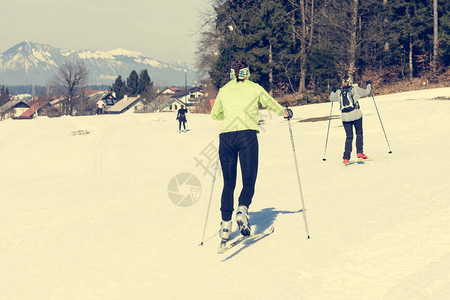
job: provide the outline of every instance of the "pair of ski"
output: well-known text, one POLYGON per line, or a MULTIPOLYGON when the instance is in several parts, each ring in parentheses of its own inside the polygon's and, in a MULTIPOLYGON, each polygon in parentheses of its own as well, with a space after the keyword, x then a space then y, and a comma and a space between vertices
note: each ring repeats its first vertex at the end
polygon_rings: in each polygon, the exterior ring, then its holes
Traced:
POLYGON ((379 158, 368 158, 366 159, 361 158, 354 160, 350 161, 346 164, 343 165, 346 166, 354 164, 364 164, 365 161, 369 161, 377 159, 381 159, 379 158))
POLYGON ((222 241, 219 247, 218 254, 222 254, 231 249, 237 246, 245 241, 254 240, 259 240, 273 233, 274 232, 274 228, 272 225, 270 228, 263 232, 246 236, 241 236, 232 241, 227 245, 227 241, 222 241))

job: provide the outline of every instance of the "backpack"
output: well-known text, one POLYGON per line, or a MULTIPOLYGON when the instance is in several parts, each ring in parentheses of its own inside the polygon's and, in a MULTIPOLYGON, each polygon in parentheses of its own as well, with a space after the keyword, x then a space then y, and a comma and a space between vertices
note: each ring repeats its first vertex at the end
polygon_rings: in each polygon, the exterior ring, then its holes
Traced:
POLYGON ((359 108, 359 107, 358 103, 355 103, 353 96, 351 91, 352 87, 347 87, 349 88, 345 88, 341 89, 341 95, 340 93, 341 99, 340 98, 341 111, 344 112, 349 112, 355 109, 355 108, 359 108))

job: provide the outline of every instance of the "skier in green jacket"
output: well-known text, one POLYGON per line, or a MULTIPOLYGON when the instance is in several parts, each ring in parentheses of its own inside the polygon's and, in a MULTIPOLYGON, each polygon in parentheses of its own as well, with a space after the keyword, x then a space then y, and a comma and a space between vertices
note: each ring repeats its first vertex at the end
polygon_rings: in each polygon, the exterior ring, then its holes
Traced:
POLYGON ((212 118, 218 120, 224 120, 219 138, 219 157, 223 175, 224 185, 221 198, 221 209, 222 219, 220 233, 223 242, 228 240, 231 232, 231 221, 234 208, 234 191, 236 184, 237 163, 239 158, 242 175, 243 187, 239 199, 236 219, 242 235, 250 235, 250 226, 248 220, 248 209, 252 201, 258 169, 258 141, 257 137, 259 120, 258 113, 259 104, 277 114, 287 118, 293 115, 286 110, 263 89, 260 85, 249 80, 250 73, 249 68, 245 63, 240 61, 233 64, 230 73, 231 80, 220 89, 211 112, 212 118))

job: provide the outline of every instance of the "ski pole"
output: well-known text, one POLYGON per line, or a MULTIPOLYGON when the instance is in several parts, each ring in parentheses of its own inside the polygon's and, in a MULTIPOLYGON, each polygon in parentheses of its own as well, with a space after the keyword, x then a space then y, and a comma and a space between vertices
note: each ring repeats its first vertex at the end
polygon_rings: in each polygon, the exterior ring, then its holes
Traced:
POLYGON ((326 155, 328 139, 330 126, 332 113, 333 105, 333 101, 331 101, 331 106, 329 120, 327 132, 325 147, 323 161, 326 161, 326 155))
POLYGON ((207 208, 206 216, 205 221, 203 233, 201 242, 199 246, 202 246, 204 243, 204 241, 209 215, 212 199, 214 189, 216 178, 217 171, 219 162, 219 158, 217 158, 217 160, 214 173, 211 190, 210 194, 209 201, 207 208))
POLYGON ((284 117, 288 120, 288 125, 290 134, 291 142, 293 153, 296 170, 301 201, 302 205, 303 219, 304 219, 305 227, 307 235, 307 238, 310 239, 310 238, 307 221, 306 212, 303 196, 300 178, 299 171, 296 154, 294 141, 290 119, 291 119, 293 115, 291 110, 289 109, 287 105, 286 104, 286 109, 289 113, 290 112, 288 117, 284 117))
MULTIPOLYGON (((210 209, 212 198, 214 188, 215 184, 217 171, 219 162, 219 157, 217 160, 213 178, 211 191, 208 205, 206 217, 204 227, 202 238, 200 245, 201 247, 204 243, 204 239, 209 216, 210 209)), ((233 43, 233 32, 234 28, 231 25, 227 27, 230 31, 230 37, 231 41, 229 49, 228 60, 228 67, 229 67, 228 71, 232 70, 231 69, 231 54, 233 43)), ((228 72, 227 75, 229 74, 228 72)))
POLYGON ((372 92, 371 91, 371 95, 377 112, 380 122, 382 129, 384 133, 385 138, 389 149, 389 152, 387 153, 391 154, 392 153, 385 130, 379 113, 374 97, 372 92))

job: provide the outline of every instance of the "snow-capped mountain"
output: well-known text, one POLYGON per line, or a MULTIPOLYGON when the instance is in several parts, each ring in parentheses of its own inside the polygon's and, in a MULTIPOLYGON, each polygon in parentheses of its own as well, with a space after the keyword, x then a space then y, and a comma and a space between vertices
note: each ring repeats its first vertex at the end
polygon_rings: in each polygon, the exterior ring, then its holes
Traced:
POLYGON ((0 54, 0 84, 11 85, 26 85, 30 84, 45 85, 49 80, 53 79, 59 66, 65 62, 82 61, 89 71, 89 84, 112 84, 119 74, 125 80, 133 69, 139 73, 142 70, 147 69, 152 80, 158 84, 167 85, 185 85, 185 70, 187 70, 188 84, 199 79, 199 74, 186 64, 179 62, 173 63, 165 62, 148 57, 138 52, 122 49, 117 49, 108 51, 75 50, 59 49, 49 45, 29 42, 22 42, 0 54))

